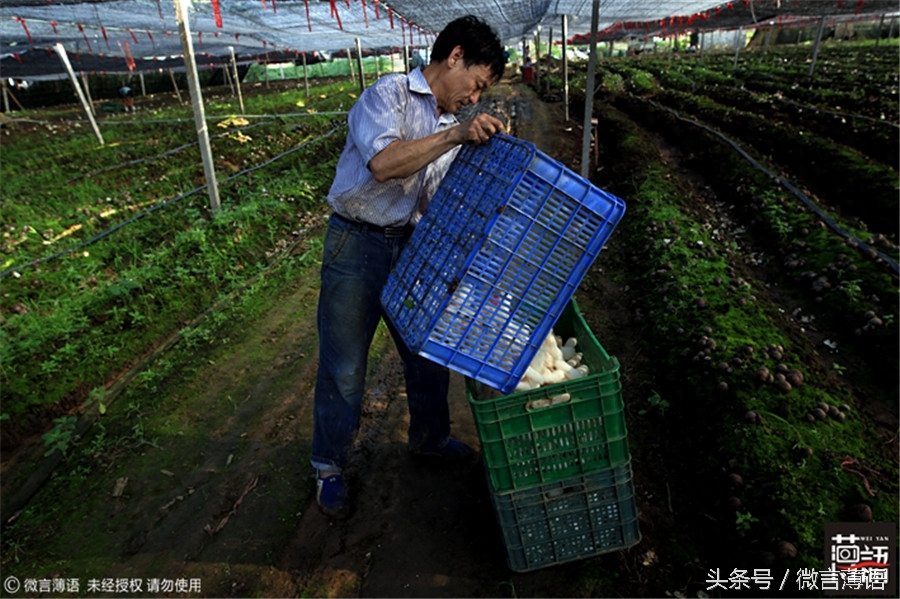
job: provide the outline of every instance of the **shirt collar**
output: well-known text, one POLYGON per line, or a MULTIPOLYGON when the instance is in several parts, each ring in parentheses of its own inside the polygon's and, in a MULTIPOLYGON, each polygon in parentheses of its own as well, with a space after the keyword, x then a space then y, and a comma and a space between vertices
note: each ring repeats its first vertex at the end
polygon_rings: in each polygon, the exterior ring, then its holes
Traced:
MULTIPOLYGON (((417 67, 408 74, 408 87, 411 92, 426 95, 431 97, 435 111, 437 110, 437 101, 422 72, 421 67, 417 67)), ((438 117, 438 121, 443 125, 453 125, 459 123, 455 115, 448 113, 443 113, 438 117)))
POLYGON ((409 89, 413 92, 422 94, 433 95, 433 93, 424 76, 420 67, 416 67, 409 75, 409 89))

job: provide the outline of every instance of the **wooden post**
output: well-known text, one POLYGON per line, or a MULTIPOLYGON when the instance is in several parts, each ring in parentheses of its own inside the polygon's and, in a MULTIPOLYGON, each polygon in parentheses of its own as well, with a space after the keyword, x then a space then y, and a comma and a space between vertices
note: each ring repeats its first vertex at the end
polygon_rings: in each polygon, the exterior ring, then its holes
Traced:
POLYGON ((310 98, 309 97, 309 90, 308 71, 306 53, 305 50, 302 55, 302 60, 304 79, 305 91, 306 99, 310 98))
POLYGON ((180 93, 180 90, 175 79, 173 69, 169 68, 168 70, 178 101, 179 105, 184 102, 180 93))
POLYGON ((742 25, 738 30, 737 40, 735 44, 735 53, 733 61, 733 68, 736 68, 740 51, 745 42, 745 39, 742 25))
POLYGON ((179 29, 184 58, 189 90, 191 97, 195 122, 210 202, 211 209, 216 213, 220 208, 220 204, 217 183, 201 91, 199 81, 185 4, 186 0, 174 0, 176 19, 179 29))
POLYGON ((406 74, 409 74, 410 70, 409 50, 409 46, 406 44, 404 44, 403 49, 404 68, 406 74))
POLYGON ((233 96, 236 93, 232 81, 232 77, 229 71, 227 66, 222 65, 221 70, 222 70, 226 85, 228 86, 233 96))
POLYGON ((561 23, 562 31, 562 47, 563 81, 563 96, 565 121, 568 122, 569 118, 569 92, 568 69, 567 44, 567 16, 563 14, 561 23))
POLYGON ((359 78, 360 92, 362 93, 365 89, 366 86, 363 65, 363 61, 360 38, 356 36, 355 40, 355 44, 357 53, 357 62, 358 66, 359 78))
POLYGON ((89 88, 87 74, 83 71, 79 74, 81 74, 82 85, 86 96, 91 113, 96 116, 96 112, 93 103, 89 88))
POLYGON ((90 108, 73 69, 71 65, 64 47, 61 43, 56 43, 54 47, 56 52, 67 71, 74 88, 94 132, 100 144, 104 146, 104 141, 90 108))
POLYGON ((245 110, 243 101, 239 75, 236 62, 236 59, 233 46, 229 46, 229 50, 231 58, 232 67, 234 75, 233 76, 238 97, 241 114, 245 114, 245 110))
MULTIPOLYGON (((552 40, 553 30, 551 26, 548 31, 548 59, 552 59, 552 40)), ((548 62, 548 75, 545 79, 546 87, 546 92, 549 96, 550 92, 550 87, 549 66, 552 62, 548 62)))
POLYGON ((876 36, 875 47, 878 47, 880 42, 881 32, 885 18, 885 14, 883 12, 880 18, 879 23, 876 32, 876 36))
POLYGON ((381 77, 380 76, 380 57, 376 48, 375 53, 375 76, 376 80, 381 77))
POLYGON ((540 91, 540 27, 539 25, 534 34, 533 40, 535 45, 534 69, 535 87, 539 95, 540 91))
POLYGON ((813 50, 813 55, 808 75, 811 77, 813 75, 816 64, 819 47, 824 30, 825 24, 825 17, 821 16, 819 26, 817 32, 813 50))
POLYGON ((0 78, 0 89, 2 89, 2 97, 4 112, 8 114, 11 112, 10 108, 8 91, 7 87, 7 78, 0 78))
POLYGON ((351 82, 355 83, 356 80, 352 62, 352 54, 350 48, 346 48, 349 73, 349 75, 351 82))
POLYGON ((145 84, 144 73, 143 72, 139 72, 139 78, 141 86, 141 91, 142 97, 146 97, 146 88, 145 84))
POLYGON ((589 40, 590 45, 589 60, 585 93, 584 117, 583 122, 583 133, 580 174, 584 179, 589 179, 590 153, 590 147, 592 135, 592 114, 597 56, 597 35, 600 7, 600 0, 592 0, 591 30, 589 40))

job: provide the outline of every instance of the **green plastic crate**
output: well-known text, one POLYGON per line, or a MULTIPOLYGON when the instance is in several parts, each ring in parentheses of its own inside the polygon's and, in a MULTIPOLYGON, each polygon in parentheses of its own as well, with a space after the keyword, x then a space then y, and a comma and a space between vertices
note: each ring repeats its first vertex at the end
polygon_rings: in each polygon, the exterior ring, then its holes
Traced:
POLYGON ((630 461, 624 465, 589 475, 541 485, 527 490, 504 494, 492 493, 492 501, 501 530, 509 566, 514 571, 522 572, 591 557, 629 547, 641 540, 630 461))
POLYGON ((498 493, 524 489, 625 464, 630 460, 618 360, 608 354, 587 326, 574 300, 570 300, 553 329, 554 333, 564 338, 575 337, 591 374, 579 379, 559 383, 524 392, 504 396, 490 387, 472 379, 467 379, 467 395, 473 414, 491 484, 498 493), (534 403, 563 394, 570 394, 568 402, 536 408, 534 403))

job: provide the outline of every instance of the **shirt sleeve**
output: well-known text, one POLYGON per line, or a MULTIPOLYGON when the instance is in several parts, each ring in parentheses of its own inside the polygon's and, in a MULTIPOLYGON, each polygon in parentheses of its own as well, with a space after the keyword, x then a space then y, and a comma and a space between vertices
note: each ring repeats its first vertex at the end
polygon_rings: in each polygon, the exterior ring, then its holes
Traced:
POLYGON ((348 114, 348 123, 358 150, 366 167, 374 156, 394 141, 406 139, 403 122, 408 99, 404 86, 406 77, 395 78, 385 78, 366 90, 348 114))

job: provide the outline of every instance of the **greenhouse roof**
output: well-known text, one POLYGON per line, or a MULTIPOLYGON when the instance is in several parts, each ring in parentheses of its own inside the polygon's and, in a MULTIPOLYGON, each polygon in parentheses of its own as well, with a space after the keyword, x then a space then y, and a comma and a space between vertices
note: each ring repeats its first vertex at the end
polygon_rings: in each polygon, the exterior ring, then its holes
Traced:
MULTIPOLYGON (((427 47, 447 22, 463 14, 476 14, 491 24, 509 45, 541 28, 545 32, 552 27, 558 40, 562 16, 567 16, 569 39, 584 40, 589 32, 593 0, 320 0, 185 0, 192 43, 198 64, 221 64, 233 51, 240 62, 298 60, 305 54, 313 62, 326 53, 344 52, 355 47, 357 38, 364 49, 427 47)), ((65 76, 65 69, 53 48, 62 43, 75 71, 124 73, 183 67, 182 48, 173 0, 2 0, 0 7, 0 76, 19 79, 38 79, 65 76)), ((600 0, 598 39, 605 40, 744 26, 811 25, 822 16, 844 19, 868 18, 898 11, 898 0, 733 0, 726 2, 703 0, 600 0)))

